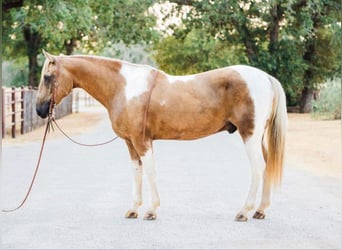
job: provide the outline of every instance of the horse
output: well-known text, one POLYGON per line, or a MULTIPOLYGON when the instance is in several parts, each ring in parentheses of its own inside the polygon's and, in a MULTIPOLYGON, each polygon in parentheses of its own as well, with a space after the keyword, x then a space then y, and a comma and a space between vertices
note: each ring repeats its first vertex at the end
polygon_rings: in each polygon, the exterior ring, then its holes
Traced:
POLYGON ((283 88, 277 79, 263 71, 254 67, 243 65, 235 65, 190 75, 178 76, 170 75, 149 65, 134 64, 121 60, 91 55, 56 56, 43 51, 46 58, 42 69, 36 103, 36 112, 42 118, 47 118, 51 104, 57 104, 75 88, 82 88, 102 104, 108 111, 113 131, 126 142, 133 167, 133 205, 125 214, 125 218, 138 218, 138 209, 142 204, 142 175, 146 174, 150 189, 151 201, 143 219, 155 221, 160 201, 156 179, 156 171, 154 163, 153 140, 192 140, 208 136, 223 131, 230 133, 239 132, 251 166, 251 182, 247 198, 242 208, 235 217, 235 221, 248 221, 248 212, 254 209, 258 189, 261 179, 263 183, 261 201, 252 218, 265 219, 265 209, 269 207, 272 188, 280 186, 282 177, 287 120, 286 101, 283 88))

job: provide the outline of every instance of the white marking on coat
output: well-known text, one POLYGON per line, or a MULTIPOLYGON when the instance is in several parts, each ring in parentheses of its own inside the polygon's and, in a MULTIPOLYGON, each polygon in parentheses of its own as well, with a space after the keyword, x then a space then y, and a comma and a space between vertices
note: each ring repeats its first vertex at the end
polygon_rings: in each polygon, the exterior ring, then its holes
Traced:
POLYGON ((259 69, 252 67, 244 65, 237 65, 229 67, 238 72, 245 81, 249 90, 249 94, 253 100, 255 108, 255 125, 257 125, 256 130, 263 131, 266 124, 266 120, 268 119, 272 109, 272 104, 274 96, 272 85, 269 79, 269 75, 265 72, 259 69))
POLYGON ((168 80, 171 84, 177 82, 181 81, 182 82, 186 83, 186 82, 194 79, 195 77, 195 75, 191 75, 177 76, 167 75, 167 78, 168 80))
POLYGON ((151 204, 149 210, 153 212, 154 213, 156 208, 160 205, 160 201, 158 192, 157 188, 156 177, 156 172, 154 162, 153 151, 150 147, 150 149, 148 149, 144 156, 140 157, 143 164, 143 170, 146 175, 147 175, 151 193, 151 204))
POLYGON ((133 98, 142 94, 147 91, 148 91, 148 79, 150 75, 150 71, 152 70, 152 67, 148 66, 137 66, 132 64, 128 64, 124 63, 120 71, 120 74, 123 75, 126 80, 125 93, 126 99, 128 103, 132 98, 133 98))

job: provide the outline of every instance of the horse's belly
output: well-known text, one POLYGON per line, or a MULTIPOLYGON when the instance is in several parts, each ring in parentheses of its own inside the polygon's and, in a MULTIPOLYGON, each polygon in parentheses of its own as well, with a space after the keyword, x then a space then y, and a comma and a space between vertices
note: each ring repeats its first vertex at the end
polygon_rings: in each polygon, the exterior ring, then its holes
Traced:
POLYGON ((154 139, 170 139, 191 140, 201 138, 215 133, 221 130, 225 123, 225 119, 221 116, 217 116, 205 114, 181 114, 177 115, 171 112, 165 119, 157 119, 159 123, 155 124, 154 123, 153 136, 154 139))

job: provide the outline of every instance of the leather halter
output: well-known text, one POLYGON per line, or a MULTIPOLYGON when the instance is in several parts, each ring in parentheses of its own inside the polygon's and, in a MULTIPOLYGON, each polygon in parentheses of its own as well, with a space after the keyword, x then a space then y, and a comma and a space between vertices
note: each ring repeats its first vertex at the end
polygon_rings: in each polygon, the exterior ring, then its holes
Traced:
POLYGON ((52 84, 50 92, 51 98, 50 97, 50 102, 48 118, 51 119, 53 116, 54 112, 53 112, 55 108, 56 104, 56 100, 57 92, 59 84, 58 79, 60 65, 57 59, 56 57, 53 62, 50 62, 56 65, 56 71, 54 79, 55 80, 52 84))
POLYGON ((55 80, 51 87, 51 96, 49 109, 48 120, 48 124, 50 123, 53 130, 53 128, 52 124, 54 124, 61 133, 68 139, 72 142, 78 145, 82 146, 91 147, 95 147, 105 145, 110 143, 119 138, 116 136, 110 140, 99 143, 89 144, 82 143, 77 141, 73 139, 59 126, 54 117, 54 110, 56 106, 56 100, 57 92, 59 84, 58 79, 59 69, 59 65, 56 59, 55 63, 57 68, 55 76, 55 80))

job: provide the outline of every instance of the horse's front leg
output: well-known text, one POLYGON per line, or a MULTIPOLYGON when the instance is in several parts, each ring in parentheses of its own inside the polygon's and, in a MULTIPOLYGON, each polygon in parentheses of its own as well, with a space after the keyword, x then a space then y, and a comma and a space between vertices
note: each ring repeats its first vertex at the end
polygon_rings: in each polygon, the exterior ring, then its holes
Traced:
POLYGON ((142 163, 139 156, 130 141, 126 141, 126 143, 128 147, 132 161, 132 165, 133 177, 134 177, 133 182, 133 205, 132 209, 128 210, 126 213, 125 217, 128 218, 137 218, 138 216, 138 211, 137 213, 138 208, 142 205, 142 176, 143 174, 142 163))
POLYGON ((143 166, 144 171, 147 176, 150 188, 151 196, 151 203, 149 208, 145 214, 144 217, 145 220, 155 220, 157 216, 156 211, 156 210, 160 205, 160 201, 158 192, 157 188, 156 177, 156 172, 154 162, 153 151, 152 144, 149 149, 146 152, 141 158, 141 159, 143 166))

